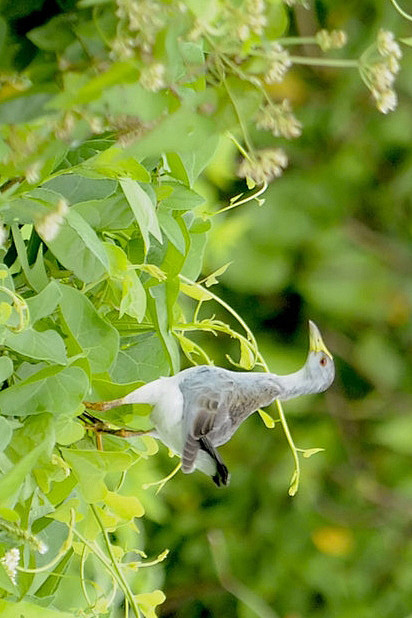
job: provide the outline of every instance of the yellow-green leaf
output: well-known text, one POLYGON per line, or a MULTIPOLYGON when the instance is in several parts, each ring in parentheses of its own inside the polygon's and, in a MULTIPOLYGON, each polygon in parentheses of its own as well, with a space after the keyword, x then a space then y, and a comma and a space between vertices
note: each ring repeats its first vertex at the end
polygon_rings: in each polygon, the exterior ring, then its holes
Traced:
POLYGON ((106 505, 118 516, 125 520, 131 520, 135 517, 142 517, 145 512, 144 507, 136 496, 126 496, 110 491, 108 491, 105 498, 106 505))
POLYGON ((209 293, 203 288, 199 286, 192 285, 180 282, 180 291, 186 295, 196 300, 203 301, 211 300, 214 297, 209 293))

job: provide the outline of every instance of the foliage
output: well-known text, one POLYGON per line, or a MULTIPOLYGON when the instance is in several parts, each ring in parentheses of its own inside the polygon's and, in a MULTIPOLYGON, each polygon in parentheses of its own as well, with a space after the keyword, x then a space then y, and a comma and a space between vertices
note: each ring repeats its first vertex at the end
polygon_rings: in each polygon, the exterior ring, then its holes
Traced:
MULTIPOLYGON (((178 493, 166 488, 163 500, 150 489, 160 475, 156 443, 149 437, 125 440, 114 436, 103 437, 104 450, 96 449, 92 427, 80 419, 85 399, 109 399, 121 396, 140 384, 179 370, 182 363, 210 362, 221 354, 210 342, 211 333, 229 349, 224 362, 246 369, 267 366, 250 329, 230 305, 209 289, 220 277, 229 288, 262 294, 269 289, 281 291, 295 274, 292 267, 309 235, 315 240, 307 246, 308 267, 297 272, 297 290, 317 312, 335 316, 340 327, 360 313, 382 320, 372 285, 369 302, 356 304, 357 294, 334 284, 334 272, 327 278, 331 251, 339 248, 346 271, 362 267, 366 277, 378 267, 350 250, 339 235, 341 211, 336 205, 326 214, 324 206, 331 194, 313 195, 313 176, 279 179, 251 225, 252 211, 226 212, 250 202, 246 208, 259 209, 269 182, 287 167, 284 140, 299 137, 302 129, 283 93, 298 91, 298 73, 290 75, 291 66, 335 67, 359 72, 381 112, 388 113, 397 105, 392 83, 399 68, 398 45, 389 37, 383 50, 381 33, 355 51, 360 59, 344 58, 338 50, 346 42, 344 32, 321 29, 307 37, 286 36, 298 14, 280 2, 237 2, 100 0, 60 1, 51 16, 41 2, 3 2, 0 23, 0 198, 1 236, 0 297, 1 457, 0 502, 2 615, 88 616, 153 615, 165 598, 161 591, 166 548, 186 534, 191 540, 190 552, 200 551, 192 535, 203 522, 200 491, 209 492, 204 482, 187 490, 188 479, 180 479, 178 493), (217 210, 217 186, 226 191, 236 172, 248 185, 230 188, 232 197, 217 210), (310 44, 327 55, 289 54, 289 46, 310 44), (278 220, 269 204, 272 199, 288 201, 292 195, 294 204, 283 206, 278 220), (268 237, 276 242, 276 268, 265 256, 268 237), (208 239, 206 277, 200 279, 208 239), (304 204, 312 194, 312 211, 306 212, 304 204), (169 509, 177 509, 176 522, 168 518, 169 509), (245 229, 253 230, 256 241, 251 244, 245 229), (203 306, 215 307, 204 317, 203 306)), ((218 531, 210 531, 209 539, 224 586, 247 607, 264 616, 273 569, 259 583, 261 599, 226 576, 225 539, 218 531)), ((111 412, 107 419, 118 427, 148 428, 147 407, 135 406, 111 412)), ((235 483, 236 508, 248 514, 254 496, 259 496, 262 525, 271 512, 259 485, 249 484, 242 500, 235 483)), ((363 343, 366 356, 385 357, 387 350, 380 339, 366 333, 363 343)), ((291 493, 297 491, 299 458, 280 407, 279 414, 296 461, 291 493)), ((367 379, 382 378, 392 389, 398 376, 377 367, 367 379)), ((233 601, 217 602, 216 616, 230 613, 233 601)), ((313 536, 318 547, 326 545, 333 532, 313 536)), ((232 542, 247 528, 247 520, 240 517, 232 542)), ((311 432, 310 448, 324 435, 324 429, 311 432)), ((257 537, 265 572, 265 536, 257 537)), ((282 483, 284 493, 290 461, 286 460, 282 483)), ((331 170, 320 168, 325 188, 331 170)), ((194 564, 190 556, 179 556, 179 564, 194 564)), ((369 367, 359 347, 359 367, 369 367)), ((233 519, 227 497, 220 502, 233 519)), ((215 508, 208 530, 219 521, 215 508)), ((307 458, 319 449, 300 449, 307 458)), ((267 344, 269 359, 280 359, 267 344)), ((299 146, 287 147, 299 159, 299 146)), ((342 554, 351 545, 344 536, 342 554)))

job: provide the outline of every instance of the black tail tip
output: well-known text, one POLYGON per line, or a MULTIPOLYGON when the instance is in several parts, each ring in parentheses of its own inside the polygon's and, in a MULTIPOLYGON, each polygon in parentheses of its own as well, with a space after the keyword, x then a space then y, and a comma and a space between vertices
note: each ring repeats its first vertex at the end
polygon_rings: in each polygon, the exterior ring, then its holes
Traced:
POLYGON ((218 463, 217 465, 217 469, 215 475, 211 477, 213 481, 218 487, 223 486, 228 486, 230 482, 230 474, 226 466, 222 463, 218 463))

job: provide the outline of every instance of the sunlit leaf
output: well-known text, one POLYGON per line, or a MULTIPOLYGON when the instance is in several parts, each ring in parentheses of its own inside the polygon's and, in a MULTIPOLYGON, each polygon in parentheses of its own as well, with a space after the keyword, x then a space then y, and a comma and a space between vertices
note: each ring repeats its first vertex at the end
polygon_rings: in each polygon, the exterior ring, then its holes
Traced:
POLYGON ((131 208, 135 215, 136 220, 142 233, 147 251, 150 245, 149 232, 160 242, 162 242, 162 234, 157 219, 154 205, 148 194, 144 190, 136 181, 129 179, 122 179, 120 183, 131 208))
POLYGON ((139 500, 136 496, 125 496, 114 492, 108 491, 105 497, 105 504, 115 513, 124 520, 130 520, 136 517, 142 517, 145 511, 144 508, 139 500))

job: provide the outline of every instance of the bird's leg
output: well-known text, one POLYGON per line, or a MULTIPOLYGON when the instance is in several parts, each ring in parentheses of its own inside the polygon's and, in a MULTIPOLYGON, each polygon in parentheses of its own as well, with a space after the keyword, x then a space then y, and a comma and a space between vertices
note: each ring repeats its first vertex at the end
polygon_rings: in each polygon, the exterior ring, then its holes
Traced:
POLYGON ((211 478, 217 486, 229 484, 230 476, 229 472, 220 455, 214 447, 211 442, 206 436, 199 437, 200 448, 209 454, 211 458, 215 461, 216 465, 216 474, 211 478))
POLYGON ((106 411, 115 407, 121 406, 124 402, 123 398, 118 398, 120 399, 115 399, 110 401, 96 402, 83 402, 84 406, 88 409, 99 411, 106 411))
POLYGON ((83 412, 79 417, 87 426, 88 429, 95 432, 98 443, 98 449, 101 442, 101 434, 103 433, 120 437, 126 438, 151 434, 153 430, 129 430, 124 428, 116 429, 111 428, 104 422, 87 412, 83 412))

